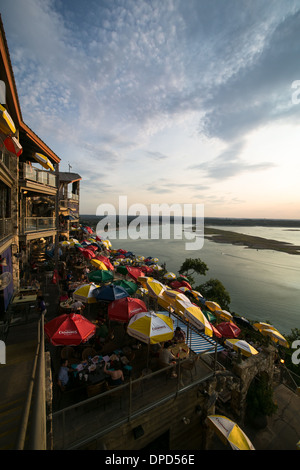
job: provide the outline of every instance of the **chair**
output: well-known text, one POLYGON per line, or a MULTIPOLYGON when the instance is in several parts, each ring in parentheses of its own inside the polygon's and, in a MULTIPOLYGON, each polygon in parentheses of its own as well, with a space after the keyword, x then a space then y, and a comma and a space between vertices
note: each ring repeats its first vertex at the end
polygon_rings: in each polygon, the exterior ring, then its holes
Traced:
POLYGON ((93 348, 90 347, 85 349, 84 350, 82 353, 82 360, 86 360, 90 357, 94 357, 96 354, 96 350, 93 348))
POLYGON ((181 369, 190 371, 191 379, 192 381, 193 379, 193 369, 197 368, 196 367, 196 364, 198 360, 199 356, 197 355, 196 355, 192 358, 190 358, 181 363, 180 366, 181 369))

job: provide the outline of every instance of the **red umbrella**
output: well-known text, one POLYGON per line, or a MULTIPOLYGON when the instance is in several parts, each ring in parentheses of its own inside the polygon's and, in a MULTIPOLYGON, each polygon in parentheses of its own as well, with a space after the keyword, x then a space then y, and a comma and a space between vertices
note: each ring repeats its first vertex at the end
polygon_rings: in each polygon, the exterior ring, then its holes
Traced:
POLYGON ((128 273, 134 280, 137 280, 138 277, 145 276, 144 272, 139 268, 132 267, 128 266, 126 266, 128 273))
POLYGON ((85 250, 81 251, 82 255, 87 259, 89 260, 95 257, 95 254, 93 250, 87 249, 83 249, 85 250))
POLYGON ((46 335, 51 343, 55 346, 65 345, 76 346, 87 341, 95 334, 96 326, 80 314, 70 313, 72 314, 63 314, 46 323, 44 329, 46 335))
POLYGON ((97 259, 103 262, 108 269, 112 271, 114 271, 115 268, 114 267, 108 258, 102 255, 97 255, 96 258, 97 259))
POLYGON ((127 253, 127 250, 122 249, 118 249, 117 252, 123 254, 127 253))
POLYGON ((213 324, 209 322, 214 336, 218 338, 221 338, 222 336, 222 335, 213 324))
POLYGON ((123 322, 127 323, 131 317, 139 313, 146 312, 147 308, 145 304, 142 300, 129 297, 127 297, 120 299, 116 300, 109 304, 108 309, 108 315, 110 320, 116 321, 123 322))
POLYGON ((222 337, 229 338, 237 338, 241 332, 241 331, 234 323, 230 322, 223 322, 216 326, 216 329, 221 333, 222 337))
POLYGON ((151 266, 144 265, 139 268, 143 271, 141 272, 143 272, 147 274, 149 274, 153 273, 153 268, 149 267, 151 266))
POLYGON ((171 287, 175 289, 181 287, 186 287, 191 290, 192 290, 192 287, 189 283, 185 281, 180 281, 176 280, 170 283, 171 287))

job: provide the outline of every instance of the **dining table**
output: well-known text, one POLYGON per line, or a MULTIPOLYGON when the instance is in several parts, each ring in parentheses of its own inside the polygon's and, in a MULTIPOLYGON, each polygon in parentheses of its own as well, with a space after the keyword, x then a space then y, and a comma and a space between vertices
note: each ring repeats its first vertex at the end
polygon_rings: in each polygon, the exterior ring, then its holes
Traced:
POLYGON ((187 344, 183 342, 180 342, 172 345, 168 348, 176 358, 182 359, 186 359, 189 355, 189 348, 187 344))

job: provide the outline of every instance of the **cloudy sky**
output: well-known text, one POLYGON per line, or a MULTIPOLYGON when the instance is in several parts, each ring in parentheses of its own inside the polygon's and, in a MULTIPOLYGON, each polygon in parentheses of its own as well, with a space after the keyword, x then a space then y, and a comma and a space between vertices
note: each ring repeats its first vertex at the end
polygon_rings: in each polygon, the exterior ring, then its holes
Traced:
POLYGON ((128 206, 136 203, 149 205, 155 203, 204 204, 205 216, 281 218, 300 218, 300 0, 56 0, 1 0, 0 8, 12 61, 24 121, 38 134, 61 159, 60 170, 76 172, 82 176, 81 190, 81 214, 95 214, 99 204, 110 203, 118 208, 119 196, 127 196, 128 206))

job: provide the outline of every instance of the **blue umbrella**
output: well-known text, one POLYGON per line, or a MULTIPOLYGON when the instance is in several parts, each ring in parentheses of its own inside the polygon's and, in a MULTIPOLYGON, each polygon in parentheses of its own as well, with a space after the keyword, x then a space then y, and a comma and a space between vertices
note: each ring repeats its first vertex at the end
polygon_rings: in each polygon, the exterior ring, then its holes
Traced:
POLYGON ((129 297, 129 294, 125 289, 120 286, 119 286, 111 284, 110 285, 101 287, 96 289, 93 291, 93 295, 97 300, 112 301, 126 297, 129 297))

